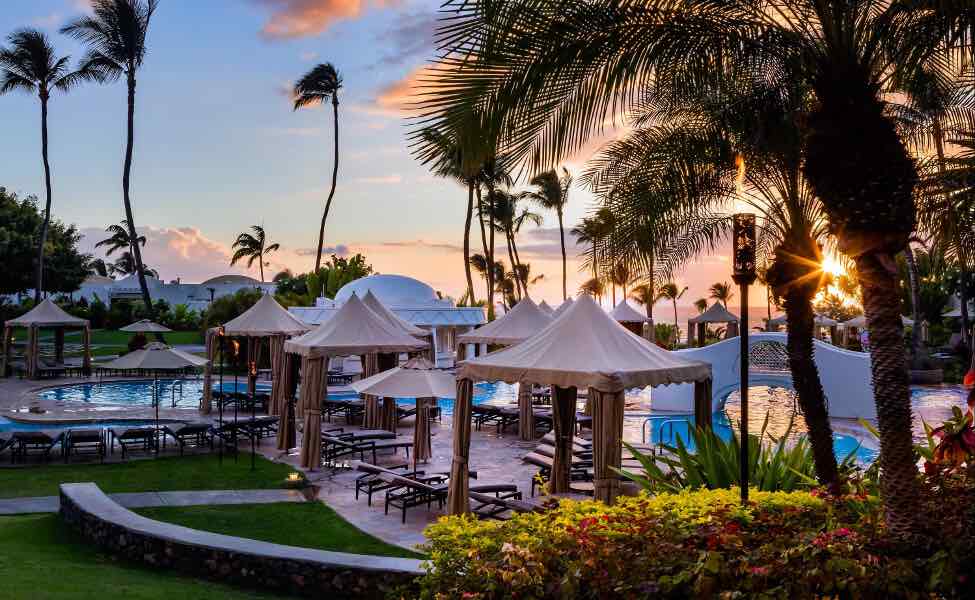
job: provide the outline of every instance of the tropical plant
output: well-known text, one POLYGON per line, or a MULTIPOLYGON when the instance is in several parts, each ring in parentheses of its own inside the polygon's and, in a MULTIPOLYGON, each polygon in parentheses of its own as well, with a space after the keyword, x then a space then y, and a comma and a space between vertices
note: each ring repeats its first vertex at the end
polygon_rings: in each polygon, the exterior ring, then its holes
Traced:
POLYGON ((652 322, 653 316, 652 307, 656 300, 655 291, 650 283, 644 283, 634 286, 630 291, 629 297, 639 302, 644 306, 648 320, 652 322))
MULTIPOLYGON (((107 265, 108 273, 113 276, 127 276, 137 273, 137 264, 131 251, 125 250, 119 254, 115 261, 107 265)), ((142 272, 147 276, 159 279, 159 272, 143 263, 142 268, 142 272)))
POLYGON ((601 278, 593 277, 583 282, 579 288, 579 292, 587 294, 597 299, 601 299, 605 291, 605 284, 601 278))
MULTIPOLYGON (((130 181, 134 142, 134 118, 137 71, 141 68, 147 50, 146 41, 150 22, 158 4, 158 0, 91 0, 92 13, 78 18, 67 24, 61 31, 87 45, 88 49, 78 70, 85 78, 98 82, 115 81, 125 75, 127 90, 127 131, 122 183, 125 217, 130 239, 138 239, 130 195, 130 181)), ((153 318, 153 307, 147 283, 139 244, 133 244, 131 248, 144 304, 149 317, 153 318)))
POLYGON ((699 314, 703 314, 708 308, 708 303, 706 299, 700 298, 694 302, 694 306, 698 311, 699 314))
POLYGON ((732 283, 727 282, 718 282, 711 285, 709 289, 709 296, 710 298, 720 302, 727 308, 728 301, 734 296, 732 283))
POLYGON ((675 334, 674 343, 676 345, 678 341, 680 329, 678 320, 677 307, 677 300, 681 299, 688 289, 688 285, 680 289, 675 282, 668 282, 663 284, 659 287, 655 298, 655 302, 661 300, 668 300, 672 302, 674 314, 674 330, 675 334))
POLYGON ((558 219, 561 251, 562 257, 562 281, 563 301, 567 299, 567 261, 565 243, 565 236, 563 219, 564 215, 564 210, 568 200, 573 178, 566 167, 562 167, 561 177, 555 169, 545 171, 534 176, 528 183, 536 189, 525 193, 525 196, 538 203, 543 209, 555 211, 558 219))
POLYGON ((232 246, 233 254, 230 260, 230 266, 234 265, 242 259, 247 258, 247 267, 251 268, 255 261, 259 263, 260 281, 264 283, 264 274, 265 258, 271 253, 280 249, 280 243, 267 244, 266 235, 263 226, 253 225, 251 228, 254 233, 243 232, 239 234, 232 246))
POLYGON ((45 248, 51 218, 52 200, 51 172, 48 155, 48 103, 54 90, 65 94, 83 78, 83 73, 70 71, 69 56, 59 57, 45 34, 35 29, 28 28, 16 31, 7 37, 10 48, 0 48, 0 95, 16 90, 37 94, 41 107, 41 152, 45 178, 46 199, 44 217, 37 243, 34 291, 34 301, 39 303, 44 287, 43 281, 45 248))
POLYGON ((338 93, 342 86, 342 78, 334 66, 330 63, 321 63, 314 67, 296 83, 293 90, 294 104, 294 110, 316 103, 323 104, 327 101, 331 100, 333 111, 334 153, 331 188, 324 207, 320 228, 315 267, 315 273, 321 268, 325 229, 327 219, 336 187, 339 162, 339 125, 338 110, 339 104, 338 93))
MULTIPOLYGON (((114 224, 110 225, 106 228, 106 232, 110 234, 109 237, 102 239, 95 244, 95 248, 105 247, 105 256, 111 256, 116 250, 126 250, 131 252, 133 244, 127 221, 123 220, 120 224, 114 224)), ((138 235, 135 239, 139 246, 144 247, 147 241, 145 235, 138 235)))

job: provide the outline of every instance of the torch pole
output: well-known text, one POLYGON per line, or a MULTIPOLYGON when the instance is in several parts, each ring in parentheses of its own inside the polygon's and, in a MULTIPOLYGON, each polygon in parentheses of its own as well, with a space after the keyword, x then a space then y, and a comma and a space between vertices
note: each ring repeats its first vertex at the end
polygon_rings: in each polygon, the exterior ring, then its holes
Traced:
POLYGON ((741 403, 740 416, 741 420, 740 427, 740 441, 741 445, 740 458, 740 482, 741 500, 742 504, 748 503, 749 485, 749 417, 748 409, 749 405, 749 353, 748 337, 749 331, 748 322, 748 284, 743 282, 740 286, 740 298, 741 304, 739 328, 740 346, 740 399, 741 403))

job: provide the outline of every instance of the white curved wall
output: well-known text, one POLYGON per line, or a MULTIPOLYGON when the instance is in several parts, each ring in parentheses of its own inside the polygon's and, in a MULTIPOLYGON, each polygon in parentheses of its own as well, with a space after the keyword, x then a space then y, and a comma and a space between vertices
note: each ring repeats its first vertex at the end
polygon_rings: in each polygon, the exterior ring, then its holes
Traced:
MULTIPOLYGON (((830 416, 838 418, 854 418, 876 419, 876 414, 871 379, 869 354, 842 349, 815 339, 815 360, 828 403, 830 416)), ((731 338, 703 348, 697 348, 675 351, 683 356, 711 363, 713 376, 713 401, 716 411, 722 398, 739 387, 739 364, 740 338, 731 338)), ((651 402, 654 410, 688 413, 693 411, 693 386, 689 384, 655 387, 651 392, 651 402)), ((751 372, 750 385, 791 385, 791 377, 787 374, 769 374, 751 372)), ((782 333, 749 333, 749 348, 763 342, 779 342, 785 346, 788 334, 782 333)))

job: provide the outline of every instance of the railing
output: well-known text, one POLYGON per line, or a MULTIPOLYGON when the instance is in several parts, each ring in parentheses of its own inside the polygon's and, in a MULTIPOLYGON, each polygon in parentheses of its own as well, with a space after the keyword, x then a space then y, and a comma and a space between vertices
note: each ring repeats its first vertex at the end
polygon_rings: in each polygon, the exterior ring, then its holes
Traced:
POLYGON ((653 424, 654 421, 661 421, 658 426, 658 440, 657 447, 664 445, 664 434, 669 426, 670 437, 666 439, 674 440, 674 428, 675 424, 680 424, 686 426, 688 434, 690 434, 691 424, 689 419, 685 418, 678 418, 678 419, 662 417, 650 417, 645 419, 641 427, 642 431, 642 441, 645 445, 648 441, 647 436, 647 426, 653 424))

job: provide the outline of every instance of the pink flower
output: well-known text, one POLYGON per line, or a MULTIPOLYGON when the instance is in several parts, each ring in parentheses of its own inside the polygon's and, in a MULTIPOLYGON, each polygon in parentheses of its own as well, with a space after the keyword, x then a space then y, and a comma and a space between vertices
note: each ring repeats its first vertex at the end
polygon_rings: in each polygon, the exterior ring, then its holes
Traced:
POLYGON ((845 528, 840 528, 834 531, 833 534, 837 537, 844 537, 848 536, 852 533, 850 529, 843 527, 845 528))
POLYGON ((768 567, 753 567, 749 569, 751 574, 757 576, 767 576, 770 570, 768 567))

